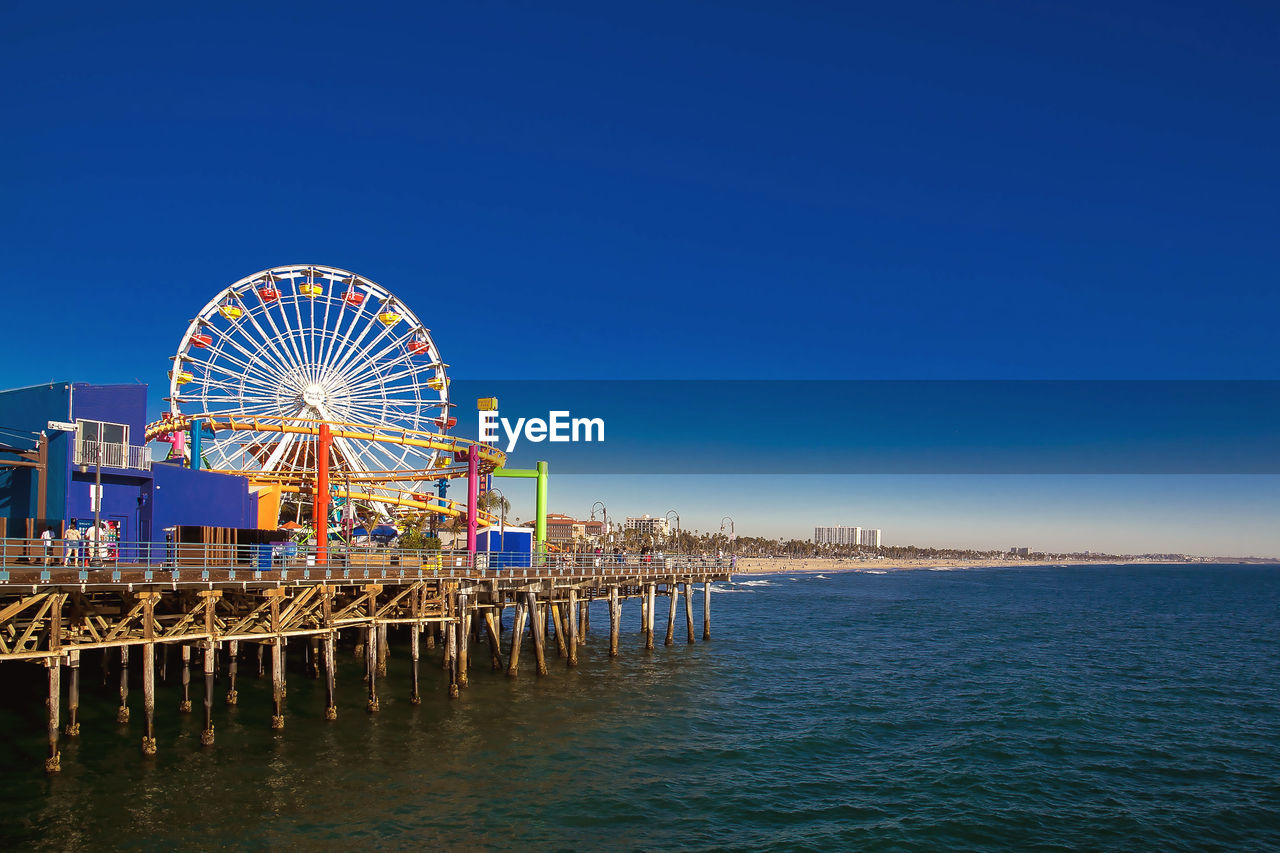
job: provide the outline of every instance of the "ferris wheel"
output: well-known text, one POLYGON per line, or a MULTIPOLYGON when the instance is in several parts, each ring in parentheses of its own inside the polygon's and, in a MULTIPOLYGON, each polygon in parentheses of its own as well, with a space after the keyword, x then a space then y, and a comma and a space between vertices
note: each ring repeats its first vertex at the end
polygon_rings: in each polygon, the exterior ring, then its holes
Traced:
MULTIPOLYGON (((209 301, 188 326, 173 357, 168 399, 173 417, 252 418, 331 422, 440 433, 451 427, 447 371, 429 331, 401 299, 368 279, 344 270, 318 265, 274 267, 238 280, 209 301)), ((240 430, 219 431, 201 441, 203 464, 212 469, 283 477, 308 475, 316 470, 315 439, 290 432, 240 430)), ((334 483, 345 477, 375 478, 381 473, 435 468, 439 451, 384 442, 362 442, 349 438, 335 438, 331 454, 334 483)))

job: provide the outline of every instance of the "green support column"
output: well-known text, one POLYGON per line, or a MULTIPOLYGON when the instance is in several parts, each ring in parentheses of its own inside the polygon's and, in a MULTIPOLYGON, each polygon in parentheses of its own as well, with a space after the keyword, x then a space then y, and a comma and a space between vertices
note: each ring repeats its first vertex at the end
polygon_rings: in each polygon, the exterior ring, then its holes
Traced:
POLYGON ((513 478, 536 479, 535 533, 536 547, 536 553, 540 555, 545 554, 546 534, 547 494, 549 476, 548 463, 544 461, 538 461, 536 469, 511 469, 501 468, 493 471, 492 476, 500 478, 513 478))
POLYGON ((535 517, 535 536, 537 543, 538 554, 544 554, 546 550, 546 527, 548 476, 548 463, 544 461, 539 461, 536 466, 537 476, 537 481, 535 517))

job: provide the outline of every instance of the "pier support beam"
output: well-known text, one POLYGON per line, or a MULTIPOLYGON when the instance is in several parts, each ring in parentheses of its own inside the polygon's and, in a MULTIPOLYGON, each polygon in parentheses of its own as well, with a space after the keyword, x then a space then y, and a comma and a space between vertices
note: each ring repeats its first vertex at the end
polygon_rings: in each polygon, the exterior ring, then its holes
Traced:
POLYGON ((457 617, 455 621, 457 625, 457 684, 460 689, 468 686, 470 631, 471 614, 469 607, 469 595, 460 592, 457 596, 457 617))
POLYGON ((568 634, 566 641, 568 652, 567 666, 575 668, 578 664, 578 653, 579 637, 577 588, 570 587, 568 591, 569 600, 568 605, 568 634))
POLYGON ((60 772, 60 760, 59 739, 60 717, 61 673, 61 661, 59 657, 52 657, 45 660, 48 672, 48 697, 47 701, 49 757, 45 761, 45 771, 50 774, 60 772))
POLYGON ((420 623, 414 623, 409 626, 410 630, 411 685, 410 696, 410 704, 415 706, 421 703, 419 691, 419 636, 421 629, 420 623))
POLYGON ((655 617, 656 595, 656 583, 648 583, 642 598, 645 604, 644 618, 645 622, 643 629, 645 636, 645 650, 653 650, 655 646, 655 617))
POLYGON ((225 699, 227 706, 235 706, 238 701, 238 694, 236 685, 238 670, 238 641, 233 640, 228 643, 229 657, 228 669, 229 683, 229 688, 225 699))
POLYGON ((335 702, 335 648, 337 637, 337 632, 332 630, 324 636, 323 649, 325 661, 326 695, 326 707, 324 716, 326 720, 337 720, 337 710, 335 702))
POLYGON ((377 673, 379 677, 386 677, 389 654, 389 642, 388 635, 389 627, 385 622, 378 625, 377 633, 378 637, 377 653, 377 673))
POLYGON ((117 722, 123 724, 129 723, 130 713, 128 705, 128 672, 129 646, 125 645, 120 648, 121 660, 121 670, 119 691, 121 703, 117 713, 117 722))
POLYGON ((68 691, 68 720, 64 732, 67 737, 78 737, 80 730, 78 719, 79 695, 80 656, 79 650, 71 650, 67 661, 69 682, 68 691))
POLYGON ((447 646, 449 650, 452 663, 449 669, 450 680, 449 689, 449 695, 451 699, 458 698, 460 694, 458 661, 459 657, 458 652, 459 640, 465 638, 460 638, 460 627, 459 622, 457 617, 446 625, 447 646))
POLYGON ((183 644, 181 647, 182 669, 182 679, 183 697, 178 709, 182 713, 190 713, 192 709, 192 705, 189 696, 190 674, 190 646, 183 644))
POLYGON ((201 735, 201 742, 203 746, 212 746, 214 742, 214 729, 212 718, 215 667, 217 648, 215 641, 211 639, 205 642, 203 665, 204 675, 204 725, 201 735))
POLYGON ((526 603, 522 600, 516 600, 511 643, 507 673, 508 677, 517 677, 522 637, 526 615, 526 603))
POLYGON ((712 588, 711 581, 707 580, 703 585, 703 640, 707 641, 711 640, 711 600, 712 588))
POLYGON ((687 581, 683 584, 684 588, 685 609, 687 633, 687 641, 690 645, 695 642, 695 635, 693 611, 693 584, 687 581))
POLYGON ((485 614, 485 621, 488 637, 491 656, 491 671, 496 672, 502 671, 500 624, 492 610, 487 610, 485 614))
POLYGON ((619 654, 619 627, 620 607, 618 589, 616 585, 610 585, 609 590, 610 639, 609 656, 615 659, 619 654))
POLYGON ((678 591, 678 587, 673 577, 669 584, 669 592, 670 605, 669 616, 664 645, 670 646, 674 644, 674 631, 677 603, 678 591))
POLYGON ((554 601, 555 592, 553 588, 549 596, 549 609, 556 639, 558 656, 562 658, 567 657, 568 653, 566 639, 567 631, 560 605, 554 601))
POLYGON ((284 704, 286 696, 284 638, 277 635, 274 640, 272 647, 272 665, 273 699, 274 713, 272 719, 272 729, 277 730, 283 730, 285 723, 284 704))
POLYGON ((544 676, 548 674, 548 669, 546 663, 544 646, 546 621, 544 613, 537 603, 536 593, 532 592, 525 593, 526 607, 533 615, 531 622, 536 664, 536 671, 538 676, 544 676))
POLYGON ((142 753, 147 756, 152 756, 156 755, 157 747, 154 732, 155 689, 154 678, 155 648, 153 643, 149 642, 143 646, 142 656, 143 683, 144 699, 144 715, 145 727, 142 742, 142 753))

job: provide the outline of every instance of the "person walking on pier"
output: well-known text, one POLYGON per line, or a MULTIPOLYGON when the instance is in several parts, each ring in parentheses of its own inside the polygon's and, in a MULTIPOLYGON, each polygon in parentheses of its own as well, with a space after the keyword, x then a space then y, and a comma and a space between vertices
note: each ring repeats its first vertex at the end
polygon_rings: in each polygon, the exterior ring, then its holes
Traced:
POLYGON ((52 528, 46 526, 41 535, 43 554, 43 565, 53 565, 53 535, 52 528))
POLYGON ((64 535, 64 565, 71 566, 79 566, 80 535, 76 519, 71 519, 64 535))

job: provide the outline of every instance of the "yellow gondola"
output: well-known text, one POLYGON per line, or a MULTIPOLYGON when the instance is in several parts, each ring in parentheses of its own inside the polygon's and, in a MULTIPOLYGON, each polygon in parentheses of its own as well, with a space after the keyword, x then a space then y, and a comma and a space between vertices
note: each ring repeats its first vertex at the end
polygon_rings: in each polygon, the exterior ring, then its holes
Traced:
POLYGON ((314 298, 323 294, 323 286, 311 282, 307 282, 299 285, 299 292, 310 298, 314 298))
POLYGON ((444 468, 449 467, 452 463, 452 458, 449 456, 439 456, 435 463, 435 468, 444 468))
POLYGON ((446 378, 436 377, 427 381, 427 386, 432 389, 438 391, 444 390, 448 385, 449 380, 446 378))
MULTIPOLYGON (((179 371, 176 376, 177 384, 181 385, 193 381, 194 377, 190 372, 184 371, 179 371)), ((175 375, 173 371, 168 371, 169 378, 173 379, 175 375)))
POLYGON ((234 304, 228 302, 218 307, 218 311, 227 319, 233 321, 238 319, 243 313, 242 309, 234 304))
POLYGON ((391 311, 384 311, 377 315, 380 322, 389 327, 394 325, 400 321, 401 317, 399 313, 391 311))

